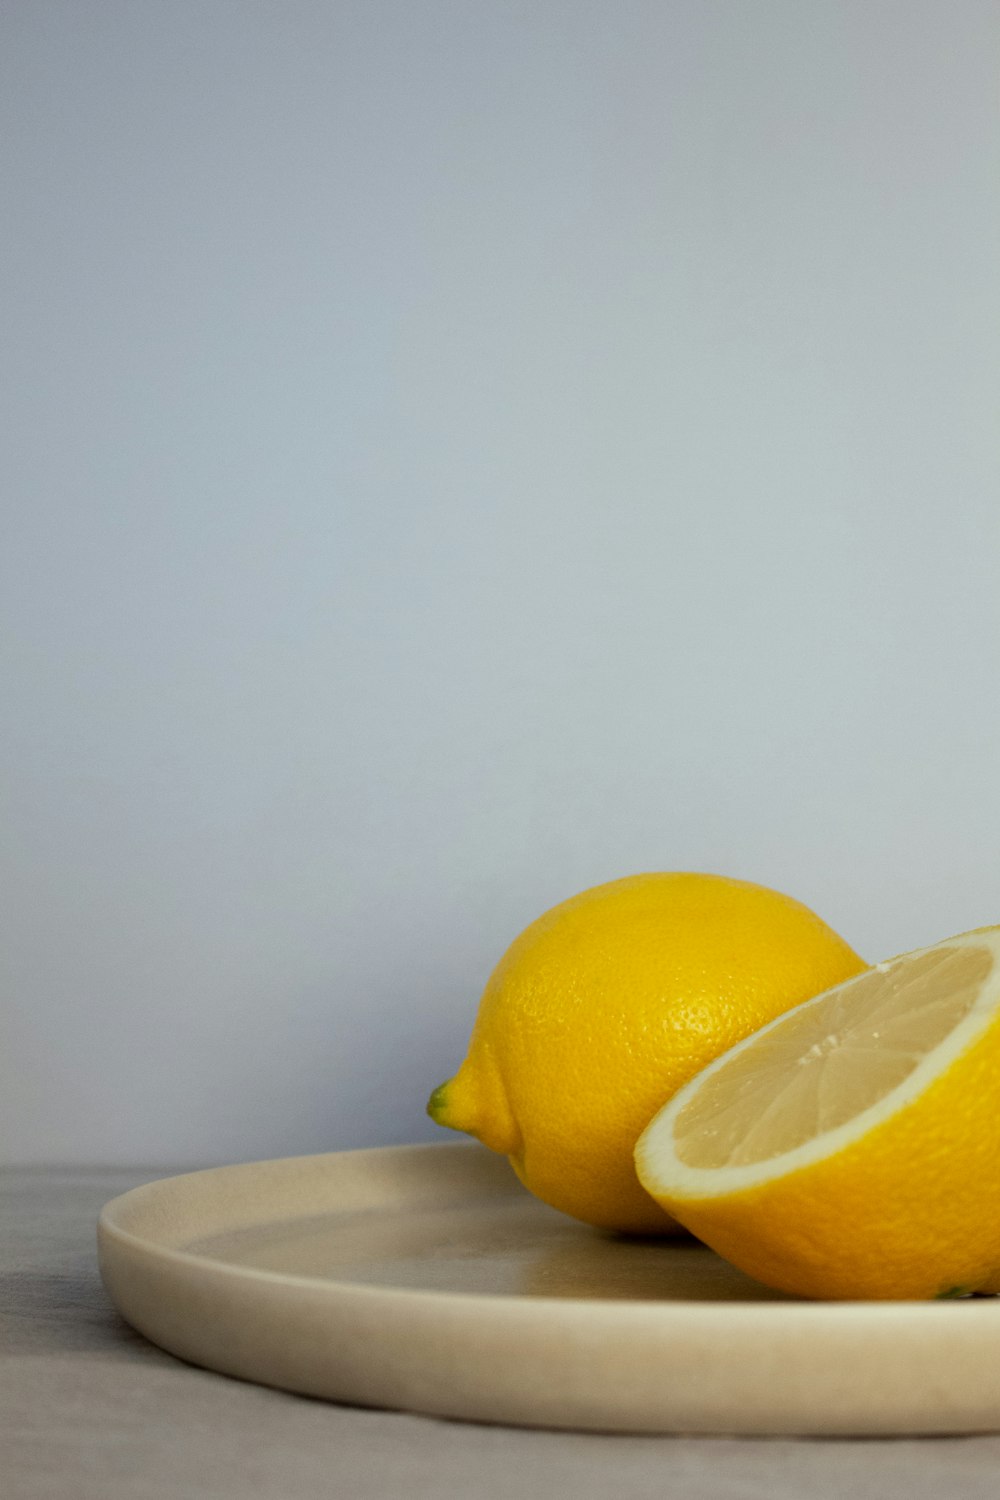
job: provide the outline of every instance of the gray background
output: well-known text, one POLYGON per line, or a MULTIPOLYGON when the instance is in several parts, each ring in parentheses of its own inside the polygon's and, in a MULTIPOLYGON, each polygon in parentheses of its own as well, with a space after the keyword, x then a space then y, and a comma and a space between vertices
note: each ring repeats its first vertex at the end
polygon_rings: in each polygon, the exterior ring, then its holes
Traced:
POLYGON ((0 19, 0 148, 3 158, 3 844, 0 1153, 13 1162, 207 1162, 433 1137, 424 1096, 460 1059, 483 980, 508 941, 539 911, 578 889, 638 869, 695 868, 752 878, 797 894, 872 959, 1000 918, 1000 463, 995 418, 1000 382, 1000 8, 977 0, 674 0, 69 3, 6 1, 0 19))

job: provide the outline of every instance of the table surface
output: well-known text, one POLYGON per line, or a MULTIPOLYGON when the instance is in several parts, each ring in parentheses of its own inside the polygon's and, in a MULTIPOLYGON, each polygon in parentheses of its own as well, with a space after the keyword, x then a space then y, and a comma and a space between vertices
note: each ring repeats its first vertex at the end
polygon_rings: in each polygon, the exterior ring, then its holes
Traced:
POLYGON ((499 1500, 575 1500, 620 1495, 629 1500, 788 1500, 941 1499, 995 1500, 1000 1490, 1000 1436, 862 1440, 741 1439, 614 1436, 506 1429, 332 1405, 254 1386, 188 1366, 148 1344, 121 1321, 106 1299, 96 1268, 94 1220, 106 1199, 171 1170, 150 1171, 9 1171, 0 1173, 0 1483, 4 1500, 227 1500, 400 1497, 410 1500, 499 1500))

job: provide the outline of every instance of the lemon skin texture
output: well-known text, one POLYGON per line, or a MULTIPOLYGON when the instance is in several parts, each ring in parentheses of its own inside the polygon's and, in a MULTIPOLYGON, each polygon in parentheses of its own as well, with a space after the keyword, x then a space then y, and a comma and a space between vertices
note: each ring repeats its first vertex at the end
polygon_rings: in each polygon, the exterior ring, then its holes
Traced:
POLYGON ((438 1123, 471 1134, 510 1160, 519 1178, 536 1197, 573 1217, 601 1228, 641 1234, 677 1233, 677 1221, 643 1189, 636 1175, 632 1149, 645 1126, 676 1090, 717 1055, 788 1008, 866 968, 861 958, 811 910, 785 895, 755 884, 708 874, 656 872, 631 876, 587 890, 544 913, 512 943, 486 984, 466 1058, 456 1076, 433 1092, 427 1110, 438 1123))

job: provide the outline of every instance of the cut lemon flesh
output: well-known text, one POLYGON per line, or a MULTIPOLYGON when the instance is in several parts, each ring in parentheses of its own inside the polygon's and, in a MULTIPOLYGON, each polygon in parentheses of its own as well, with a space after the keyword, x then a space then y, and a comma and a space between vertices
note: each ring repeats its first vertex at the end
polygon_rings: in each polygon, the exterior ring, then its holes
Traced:
POLYGON ((678 1115, 673 1130, 678 1158, 695 1167, 714 1168, 758 1162, 783 1154, 845 1123, 880 1100, 912 1073, 924 1056, 940 1043, 972 1008, 993 965, 989 950, 982 947, 946 947, 870 972, 830 993, 823 1004, 807 1004, 773 1027, 712 1074, 678 1115))
POLYGON ((742 1269, 783 1290, 819 1297, 929 1297, 960 1290, 992 1290, 1000 1274, 1000 928, 972 932, 879 966, 791 1010, 724 1054, 681 1089, 646 1129, 636 1147, 636 1168, 643 1186, 671 1214, 742 1269))

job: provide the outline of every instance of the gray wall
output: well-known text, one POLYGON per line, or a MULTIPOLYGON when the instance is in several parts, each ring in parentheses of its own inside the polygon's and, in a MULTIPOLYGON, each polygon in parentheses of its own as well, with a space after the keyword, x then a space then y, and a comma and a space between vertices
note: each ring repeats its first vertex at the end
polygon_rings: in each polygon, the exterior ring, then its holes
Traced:
POLYGON ((645 0, 231 0, 7 1, 0 19, 0 142, 4 163, 3 715, 4 859, 0 1151, 10 1160, 205 1162, 432 1137, 423 1098, 459 1062, 484 977, 512 936, 543 908, 587 885, 646 868, 712 869, 776 885, 810 903, 872 959, 1000 918, 1000 620, 997 405, 1000 388, 1000 9, 978 0, 645 0))

